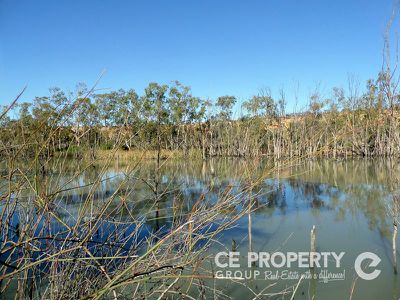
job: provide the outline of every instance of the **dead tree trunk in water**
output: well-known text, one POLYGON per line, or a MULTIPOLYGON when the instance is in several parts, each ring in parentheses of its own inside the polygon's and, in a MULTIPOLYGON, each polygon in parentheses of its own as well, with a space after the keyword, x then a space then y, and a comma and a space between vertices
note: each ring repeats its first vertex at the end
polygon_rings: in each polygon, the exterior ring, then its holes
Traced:
POLYGON ((309 265, 313 265, 311 266, 314 267, 314 255, 316 251, 316 243, 315 245, 316 239, 316 228, 314 224, 313 226, 310 233, 310 263, 312 258, 313 263, 309 265))
POLYGON ((397 242, 398 224, 398 220, 397 222, 398 216, 398 201, 397 197, 393 197, 393 227, 392 244, 393 264, 394 275, 398 273, 397 266, 397 242))
POLYGON ((394 274, 397 274, 397 249, 396 244, 398 228, 397 227, 397 221, 395 221, 394 226, 392 241, 393 245, 393 262, 394 274))

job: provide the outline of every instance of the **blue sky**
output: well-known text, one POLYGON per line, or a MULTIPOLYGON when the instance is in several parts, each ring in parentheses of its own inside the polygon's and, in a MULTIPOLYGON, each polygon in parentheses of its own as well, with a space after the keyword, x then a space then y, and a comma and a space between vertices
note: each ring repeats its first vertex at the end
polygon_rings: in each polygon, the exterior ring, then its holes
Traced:
MULTIPOLYGON (((264 87, 270 87, 275 96, 280 88, 285 87, 290 111, 293 106, 293 87, 300 84, 299 99, 303 104, 316 83, 320 83, 322 92, 328 95, 332 86, 346 86, 348 74, 355 74, 364 86, 364 80, 376 76, 382 65, 383 35, 393 7, 392 0, 339 0, 333 1, 307 0, 201 1, 179 0, 156 1, 56 1, 0 0, 0 104, 10 103, 24 86, 28 86, 21 101, 30 101, 35 96, 47 95, 49 87, 58 86, 72 92, 77 82, 94 83, 105 68, 105 73, 97 88, 103 89, 134 88, 140 93, 150 81, 166 83, 176 80, 191 86, 194 94, 206 98, 214 99, 218 96, 228 94, 237 96, 241 102, 264 87)), ((398 22, 393 25, 395 30, 400 27, 398 22)))

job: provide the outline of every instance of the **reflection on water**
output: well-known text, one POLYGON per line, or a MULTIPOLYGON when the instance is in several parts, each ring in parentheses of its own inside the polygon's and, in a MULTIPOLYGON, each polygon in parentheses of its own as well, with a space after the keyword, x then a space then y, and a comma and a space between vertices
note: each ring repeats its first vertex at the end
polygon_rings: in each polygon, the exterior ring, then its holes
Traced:
MULTIPOLYGON (((345 251, 346 280, 326 283, 317 283, 305 280, 300 286, 295 299, 310 299, 314 296, 318 299, 348 299, 355 276, 353 264, 355 256, 364 251, 376 252, 382 259, 380 276, 371 283, 357 279, 353 299, 398 299, 400 292, 400 280, 393 274, 391 248, 393 222, 387 210, 387 206, 396 187, 396 176, 399 172, 399 164, 394 160, 310 161, 288 165, 275 165, 264 162, 233 159, 220 159, 205 161, 165 161, 159 174, 154 161, 144 162, 131 173, 126 172, 131 163, 127 161, 115 161, 102 176, 103 180, 93 195, 94 203, 105 201, 117 191, 120 197, 126 204, 126 209, 121 213, 145 217, 147 232, 143 232, 143 236, 151 232, 166 229, 174 219, 189 212, 191 208, 204 193, 210 206, 218 200, 218 195, 225 191, 243 197, 243 208, 251 205, 255 210, 219 239, 229 249, 233 243, 242 254, 248 251, 308 251, 310 230, 314 224, 317 229, 317 251, 345 251), (248 183, 256 183, 252 191, 253 197, 240 193, 248 183), (160 196, 155 210, 154 198, 155 184, 160 196), (144 212, 154 209, 154 218, 144 212)), ((54 207, 67 224, 73 225, 82 204, 91 191, 92 184, 101 172, 102 166, 90 167, 72 181, 66 181, 84 165, 72 160, 58 175, 46 179, 50 188, 55 185, 62 186, 66 191, 57 196, 54 207), (79 189, 73 189, 78 186, 86 186, 79 189)), ((248 284, 252 290, 223 281, 217 282, 234 298, 251 298, 273 282, 262 280, 249 280, 248 284)), ((278 282, 269 292, 277 291, 296 282, 278 282)), ((216 246, 212 251, 222 251, 223 247, 216 246)), ((115 228, 104 226, 104 230, 115 231, 115 228)), ((57 231, 57 227, 52 227, 52 231, 57 231)))

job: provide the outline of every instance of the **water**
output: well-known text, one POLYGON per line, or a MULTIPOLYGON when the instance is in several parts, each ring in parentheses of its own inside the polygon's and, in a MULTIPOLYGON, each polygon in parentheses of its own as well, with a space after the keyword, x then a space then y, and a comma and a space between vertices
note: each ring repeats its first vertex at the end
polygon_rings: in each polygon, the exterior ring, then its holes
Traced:
MULTIPOLYGON (((239 191, 250 179, 254 180, 264 174, 263 180, 254 186, 252 203, 255 210, 241 219, 235 228, 229 230, 219 237, 221 244, 209 249, 214 253, 232 250, 240 252, 241 269, 218 269, 224 272, 228 270, 237 271, 260 271, 260 276, 239 281, 248 287, 223 279, 215 281, 216 286, 235 299, 253 298, 260 293, 260 298, 265 298, 286 288, 297 284, 299 279, 287 280, 265 279, 265 271, 280 272, 289 268, 272 269, 262 268, 257 265, 247 268, 247 252, 293 252, 310 251, 310 229, 316 225, 316 251, 321 252, 345 252, 340 268, 336 268, 330 259, 328 271, 344 274, 344 280, 322 282, 318 279, 301 280, 294 299, 349 299, 353 287, 353 299, 400 299, 400 278, 394 274, 392 264, 392 242, 393 220, 388 209, 392 201, 393 192, 397 187, 396 177, 399 173, 399 164, 392 160, 363 160, 341 161, 320 160, 277 165, 259 161, 248 161, 236 159, 217 159, 204 162, 195 160, 164 161, 160 174, 156 174, 154 161, 144 162, 129 175, 129 180, 122 189, 134 187, 135 192, 126 195, 126 200, 134 215, 139 216, 152 206, 154 181, 158 182, 160 191, 169 191, 162 199, 157 216, 145 219, 147 232, 143 232, 143 236, 150 232, 167 230, 172 221, 173 209, 178 201, 182 213, 188 212, 203 193, 207 192, 210 199, 218 197, 219 192, 229 186, 233 187, 233 192, 239 191), (361 252, 374 252, 382 259, 377 267, 382 272, 376 279, 369 281, 358 278, 354 268, 354 260, 361 252)), ((99 176, 103 166, 89 168, 70 182, 66 180, 84 165, 73 161, 58 175, 48 179, 49 187, 65 181, 65 189, 84 185, 88 186, 77 190, 73 189, 66 191, 56 199, 56 205, 66 224, 74 224, 78 212, 95 179, 99 176)), ((117 160, 101 175, 104 180, 96 191, 95 200, 101 202, 115 192, 122 181, 127 178, 127 171, 133 164, 125 160, 117 160)), ((292 266, 289 271, 302 273, 310 270, 292 266)), ((312 270, 319 275, 323 268, 312 270)), ((249 204, 243 199, 243 208, 249 204)), ((282 296, 270 296, 277 299, 282 296)), ((291 299, 287 294, 284 299, 291 299)), ((374 270, 365 268, 368 272, 374 270)))

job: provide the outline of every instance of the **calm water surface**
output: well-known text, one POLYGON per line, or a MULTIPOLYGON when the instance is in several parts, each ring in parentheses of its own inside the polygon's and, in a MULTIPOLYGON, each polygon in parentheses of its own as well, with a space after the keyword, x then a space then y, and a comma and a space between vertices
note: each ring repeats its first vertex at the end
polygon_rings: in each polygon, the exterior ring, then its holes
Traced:
MULTIPOLYGON (((255 211, 242 218, 235 227, 225 232, 220 238, 222 245, 218 245, 211 249, 214 253, 233 249, 240 252, 243 267, 238 270, 258 270, 262 273, 258 279, 245 279, 246 283, 253 291, 227 280, 218 280, 216 284, 234 299, 251 299, 269 285, 276 283, 264 292, 274 293, 296 284, 298 280, 284 280, 264 279, 266 268, 260 268, 256 265, 249 269, 246 261, 247 251, 262 252, 272 252, 276 251, 289 252, 310 251, 310 230, 315 224, 317 251, 338 252, 345 252, 340 268, 336 269, 331 260, 329 271, 336 273, 344 272, 345 279, 324 283, 319 280, 302 280, 294 299, 349 299, 351 288, 357 276, 354 269, 354 261, 358 254, 366 251, 375 253, 382 259, 378 267, 382 271, 376 280, 366 281, 359 278, 355 281, 353 299, 400 299, 400 278, 393 273, 391 244, 393 228, 393 220, 387 208, 392 202, 393 190, 396 190, 396 177, 399 173, 399 164, 393 160, 310 161, 288 165, 270 165, 264 162, 233 159, 219 159, 206 161, 165 161, 158 178, 160 190, 169 191, 163 198, 156 218, 147 218, 146 225, 148 232, 167 229, 171 221, 174 208, 178 202, 182 212, 187 212, 203 193, 208 192, 210 198, 218 198, 218 192, 232 186, 232 193, 239 191, 251 175, 255 178, 266 170, 272 170, 253 190, 255 211)), ((132 213, 140 215, 141 211, 151 206, 152 192, 148 184, 154 181, 156 165, 154 161, 148 161, 140 165, 132 176, 130 184, 134 185, 135 192, 128 195, 128 202, 132 204, 132 213), (134 180, 142 177, 146 180, 134 180)), ((113 194, 123 179, 130 162, 116 160, 107 170, 103 177, 105 178, 95 195, 98 202, 113 194)), ((65 221, 73 225, 75 216, 91 187, 66 192, 56 200, 63 211, 61 212, 65 221)), ((101 166, 87 170, 67 186, 88 185, 100 174, 101 166)), ((81 167, 78 162, 71 162, 67 171, 58 178, 67 177, 81 167)), ((288 270, 303 272, 308 270, 293 268, 288 270)), ((313 271, 319 274, 321 269, 313 271)))

